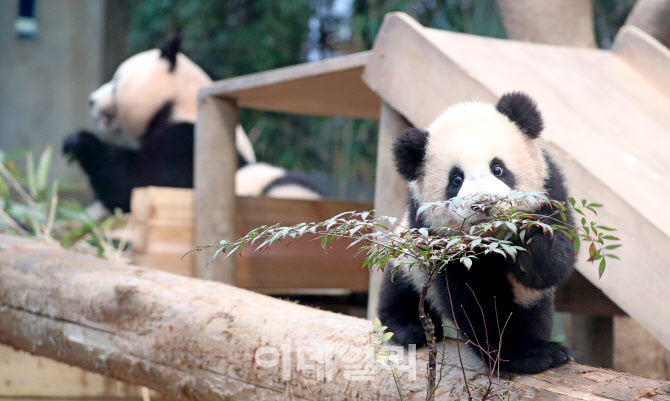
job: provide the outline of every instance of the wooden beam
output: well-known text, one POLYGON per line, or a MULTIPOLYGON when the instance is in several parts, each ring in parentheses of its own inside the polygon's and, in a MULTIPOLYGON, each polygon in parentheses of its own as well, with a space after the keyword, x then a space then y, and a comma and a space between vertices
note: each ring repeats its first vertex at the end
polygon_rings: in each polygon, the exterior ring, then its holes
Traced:
POLYGON ((559 287, 556 292, 555 303, 555 310, 561 312, 576 313, 584 315, 601 316, 613 316, 618 315, 622 316, 626 313, 613 302, 598 288, 589 281, 579 272, 575 272, 570 279, 559 287))
MULTIPOLYGON (((367 366, 376 367, 374 360, 366 358, 372 329, 369 321, 314 309, 260 295, 224 284, 175 275, 155 270, 114 263, 62 250, 55 245, 9 236, 0 237, 0 343, 74 365, 131 383, 145 385, 170 398, 184 400, 260 399, 266 400, 337 399, 363 400, 396 398, 397 391, 390 372, 381 369, 363 370, 369 377, 357 373, 367 366)), ((584 400, 646 400, 667 401, 670 382, 650 380, 572 363, 539 375, 508 377, 504 388, 511 392, 507 399, 584 400)), ((454 341, 446 343, 445 375, 434 400, 459 399, 465 394, 454 341)), ((426 352, 420 349, 416 355, 416 378, 411 378, 411 371, 399 371, 400 388, 409 400, 425 399, 426 352)), ((464 352, 465 372, 471 384, 481 386, 487 383, 475 353, 464 352)))
MULTIPOLYGON (((394 141, 404 129, 411 127, 409 123, 387 103, 383 102, 380 111, 377 152, 374 206, 376 215, 402 218, 406 209, 408 189, 405 181, 396 171, 392 156, 392 146, 394 141)), ((377 314, 379 295, 383 280, 383 272, 377 271, 371 273, 368 292, 368 304, 367 317, 372 320, 377 314)))
POLYGON ((361 75, 368 58, 369 52, 361 52, 354 54, 251 74, 219 81, 200 91, 200 96, 214 96, 235 99, 239 107, 298 114, 329 116, 341 116, 355 118, 376 119, 379 115, 380 99, 361 81, 361 75))
MULTIPOLYGON (((235 144, 235 129, 237 122, 237 107, 234 101, 208 96, 203 96, 198 99, 198 113, 195 131, 195 167, 194 171, 195 193, 194 211, 195 219, 195 240, 197 244, 217 244, 220 240, 234 238, 236 234, 235 221, 236 212, 235 205, 235 172, 237 168, 237 156, 235 144)), ((207 268, 208 256, 201 252, 196 255, 193 271, 197 277, 234 284, 237 276, 237 266, 234 258, 218 258, 207 268)))
POLYGON ((624 26, 634 26, 643 30, 660 42, 667 48, 670 48, 670 24, 667 23, 670 21, 670 1, 666 0, 638 0, 635 4, 628 16, 624 26))
POLYGON ((570 46, 575 46, 593 48, 597 47, 594 28, 593 5, 591 0, 546 0, 539 2, 532 0, 496 0, 496 6, 508 38, 512 40, 570 46))
POLYGON ((612 51, 639 73, 643 78, 655 86, 661 93, 670 94, 670 74, 667 73, 670 68, 670 49, 641 29, 635 26, 629 25, 624 25, 617 33, 612 47, 612 51))

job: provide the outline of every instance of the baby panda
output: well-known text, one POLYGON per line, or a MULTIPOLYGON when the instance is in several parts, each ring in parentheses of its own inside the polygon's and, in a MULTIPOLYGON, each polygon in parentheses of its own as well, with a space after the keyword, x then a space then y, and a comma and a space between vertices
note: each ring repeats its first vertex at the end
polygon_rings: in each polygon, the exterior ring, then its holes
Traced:
MULTIPOLYGON (((129 211, 132 188, 144 186, 193 187, 194 157, 194 126, 197 110, 197 93, 200 88, 212 84, 211 80, 201 68, 180 52, 180 38, 176 36, 167 40, 161 49, 154 49, 139 53, 124 61, 117 69, 111 81, 103 85, 89 96, 89 106, 100 130, 119 134, 137 141, 139 145, 135 149, 106 142, 90 132, 81 131, 66 138, 63 144, 63 153, 69 155, 78 162, 86 174, 97 197, 109 211, 119 208, 125 212, 129 211)), ((237 164, 238 168, 256 163, 254 151, 244 130, 238 125, 236 129, 237 164)), ((281 170, 286 181, 293 175, 278 167, 269 172, 266 164, 253 167, 254 176, 269 184, 276 181, 276 170, 281 170)), ((264 187, 256 192, 248 195, 262 195, 264 187)), ((319 198, 324 192, 318 190, 319 198)), ((299 198, 301 192, 295 192, 299 198)))
MULTIPOLYGON (((417 210, 422 203, 442 201, 455 198, 482 193, 504 196, 513 190, 546 192, 551 199, 568 201, 561 170, 543 150, 537 139, 543 128, 543 121, 535 102, 526 94, 514 92, 503 95, 495 105, 473 102, 457 104, 447 109, 426 130, 410 129, 402 133, 394 144, 393 151, 396 169, 408 182, 410 193, 408 216, 411 227, 434 229, 456 225, 471 226, 487 219, 486 213, 478 210, 476 200, 466 207, 471 213, 463 225, 463 218, 445 213, 422 213, 417 219, 417 210)), ((508 372, 537 373, 568 362, 573 356, 572 350, 550 340, 555 288, 572 274, 575 261, 572 242, 560 232, 544 235, 540 229, 532 228, 526 236, 526 252, 519 252, 517 260, 494 253, 478 255, 469 270, 461 263, 451 263, 437 276, 426 297, 427 310, 436 327, 436 334, 442 337, 442 325, 451 326, 456 322, 466 340, 497 350, 503 325, 500 369, 508 372)), ((410 271, 401 268, 391 281, 391 269, 387 269, 380 297, 378 316, 394 335, 393 339, 401 345, 426 343, 424 331, 418 316, 419 295, 426 277, 426 272, 414 266, 410 271)), ((549 216, 552 212, 546 205, 531 211, 549 216)))

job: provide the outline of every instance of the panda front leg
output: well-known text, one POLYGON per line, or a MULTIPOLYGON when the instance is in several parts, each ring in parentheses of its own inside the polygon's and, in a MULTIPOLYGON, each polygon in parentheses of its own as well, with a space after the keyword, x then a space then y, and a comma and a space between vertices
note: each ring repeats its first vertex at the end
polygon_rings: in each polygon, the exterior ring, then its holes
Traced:
POLYGON ((544 234, 540 228, 533 227, 529 232, 525 246, 526 251, 519 252, 515 263, 510 264, 510 270, 516 280, 524 287, 535 290, 541 290, 554 287, 566 280, 573 273, 575 258, 572 242, 561 232, 548 233, 544 234))
POLYGON ((535 303, 526 307, 518 307, 510 319, 510 324, 503 334, 502 346, 500 352, 500 358, 501 370, 513 373, 536 374, 564 364, 574 359, 574 352, 561 344, 550 340, 553 315, 553 295, 548 295, 535 303))
MULTIPOLYGON (((395 343, 406 346, 414 343, 418 347, 426 345, 426 337, 424 329, 419 317, 419 305, 420 297, 414 284, 408 273, 403 270, 398 271, 391 282, 391 268, 386 268, 384 274, 384 280, 381 288, 378 312, 378 316, 382 324, 389 327, 389 331, 394 333, 392 339, 395 343)), ((425 307, 435 327, 435 335, 437 340, 441 340, 443 336, 442 320, 429 303, 425 301, 425 307)))
POLYGON ((567 348, 557 343, 550 341, 553 315, 553 293, 549 291, 532 298, 517 298, 522 294, 514 291, 514 285, 503 275, 488 278, 478 271, 461 274, 458 269, 449 274, 449 286, 454 309, 454 316, 461 333, 476 354, 480 356, 487 367, 492 370, 499 368, 504 371, 514 373, 538 373, 568 362, 572 357, 572 352, 567 348))

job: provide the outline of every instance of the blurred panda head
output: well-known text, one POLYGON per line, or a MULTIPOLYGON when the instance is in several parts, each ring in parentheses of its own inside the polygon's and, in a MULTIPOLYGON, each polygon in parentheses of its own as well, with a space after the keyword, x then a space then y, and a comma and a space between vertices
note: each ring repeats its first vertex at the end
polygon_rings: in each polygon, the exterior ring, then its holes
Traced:
POLYGON ((211 80, 203 70, 180 52, 180 37, 174 36, 167 40, 161 49, 153 49, 136 54, 123 62, 116 71, 111 81, 104 84, 90 95, 89 100, 90 111, 103 132, 115 132, 137 139, 141 137, 156 114, 167 107, 171 108, 169 117, 170 121, 195 122, 196 116, 197 92, 199 88, 211 84, 211 80))
POLYGON ((484 212, 476 211, 480 193, 503 197, 513 191, 543 191, 548 168, 537 139, 543 128, 542 117, 534 101, 523 93, 514 92, 503 95, 496 105, 474 102, 457 104, 444 111, 426 130, 410 129, 402 133, 395 143, 393 150, 396 169, 409 182, 410 194, 417 203, 445 201, 457 197, 466 199, 450 214, 444 209, 423 215, 424 221, 434 228, 462 225, 468 226, 483 221, 488 217, 484 212))

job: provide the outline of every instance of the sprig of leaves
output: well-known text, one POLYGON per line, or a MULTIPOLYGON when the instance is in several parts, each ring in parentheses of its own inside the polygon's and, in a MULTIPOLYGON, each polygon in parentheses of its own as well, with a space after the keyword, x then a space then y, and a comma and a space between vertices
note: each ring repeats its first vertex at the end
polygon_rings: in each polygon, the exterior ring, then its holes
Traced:
MULTIPOLYGON (((210 244, 198 247, 186 253, 212 248, 216 248, 208 264, 223 252, 228 257, 234 253, 240 254, 245 246, 251 246, 256 251, 267 249, 278 242, 291 243, 307 235, 319 241, 325 251, 336 238, 352 240, 348 247, 358 247, 357 255, 362 253, 366 256, 362 268, 383 270, 391 262, 394 274, 402 267, 409 269, 417 267, 430 272, 439 272, 451 262, 457 261, 469 268, 478 255, 494 253, 516 260, 518 253, 526 251, 525 245, 532 241, 527 232, 536 226, 545 235, 554 235, 558 230, 573 242, 576 255, 582 242, 590 242, 588 262, 600 261, 599 270, 601 277, 605 270, 607 258, 619 259, 611 251, 619 247, 618 238, 608 233, 615 230, 588 219, 584 210, 591 212, 595 217, 600 204, 581 201, 581 207, 577 207, 574 198, 570 198, 569 205, 549 198, 544 193, 515 191, 506 196, 478 195, 461 198, 454 198, 448 201, 421 204, 417 212, 417 217, 429 213, 456 213, 463 210, 462 204, 476 205, 490 216, 487 220, 472 225, 462 224, 435 229, 402 227, 393 217, 373 217, 373 211, 357 212, 345 212, 321 222, 302 223, 291 226, 273 225, 256 228, 238 240, 231 242, 224 240, 217 245, 210 244), (582 216, 579 224, 572 223, 566 215, 569 207, 582 216)), ((465 222, 470 216, 461 216, 465 222)))

